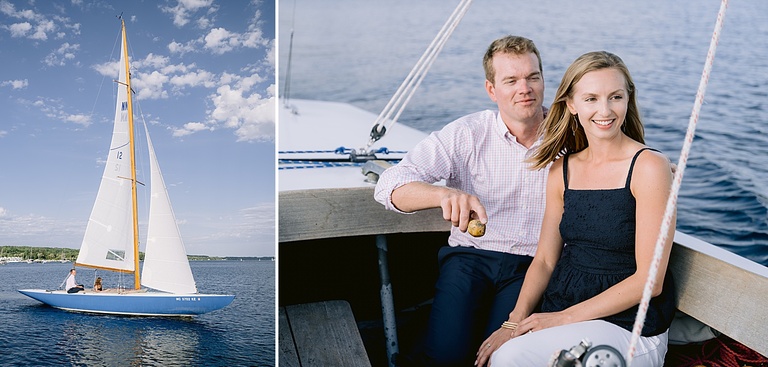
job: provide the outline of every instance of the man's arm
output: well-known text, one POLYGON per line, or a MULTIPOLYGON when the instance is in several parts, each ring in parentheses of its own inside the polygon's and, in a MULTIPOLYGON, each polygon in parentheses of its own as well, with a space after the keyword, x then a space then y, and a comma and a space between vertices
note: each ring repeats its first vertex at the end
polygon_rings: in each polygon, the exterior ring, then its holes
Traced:
POLYGON ((410 212, 432 208, 441 208, 445 220, 449 221, 464 233, 467 229, 470 219, 479 219, 483 224, 487 223, 487 215, 484 207, 477 197, 457 189, 434 185, 423 182, 411 182, 394 190, 391 197, 392 203, 396 208, 404 212, 410 212))

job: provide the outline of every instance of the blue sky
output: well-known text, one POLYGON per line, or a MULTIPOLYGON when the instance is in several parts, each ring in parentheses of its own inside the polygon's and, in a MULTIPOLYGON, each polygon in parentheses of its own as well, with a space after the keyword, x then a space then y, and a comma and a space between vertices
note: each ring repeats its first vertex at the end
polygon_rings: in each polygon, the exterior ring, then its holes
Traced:
MULTIPOLYGON (((275 252, 275 187, 274 170, 275 18, 274 0, 85 1, 0 0, 0 170, 0 245, 22 245, 78 248, 95 198, 111 138, 120 30, 119 13, 126 21, 137 116, 136 122, 147 121, 188 253, 218 256, 273 256, 275 252)), ((139 205, 145 204, 148 188, 139 188, 139 205)), ((147 224, 145 215, 140 218, 142 237, 147 224)))

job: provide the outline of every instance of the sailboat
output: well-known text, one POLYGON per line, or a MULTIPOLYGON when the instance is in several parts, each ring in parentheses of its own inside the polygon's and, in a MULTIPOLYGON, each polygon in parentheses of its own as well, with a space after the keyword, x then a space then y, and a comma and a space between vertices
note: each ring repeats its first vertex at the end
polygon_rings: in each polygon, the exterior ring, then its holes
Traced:
POLYGON ((114 292, 96 292, 88 291, 69 294, 64 290, 22 289, 20 293, 56 308, 73 311, 107 314, 150 316, 193 316, 224 308, 233 301, 235 295, 199 294, 196 285, 149 134, 145 123, 144 127, 149 152, 151 197, 150 201, 145 256, 141 275, 139 271, 139 240, 136 167, 135 163, 133 109, 130 72, 125 23, 121 16, 122 43, 113 134, 104 172, 75 265, 98 269, 134 274, 134 289, 114 292))

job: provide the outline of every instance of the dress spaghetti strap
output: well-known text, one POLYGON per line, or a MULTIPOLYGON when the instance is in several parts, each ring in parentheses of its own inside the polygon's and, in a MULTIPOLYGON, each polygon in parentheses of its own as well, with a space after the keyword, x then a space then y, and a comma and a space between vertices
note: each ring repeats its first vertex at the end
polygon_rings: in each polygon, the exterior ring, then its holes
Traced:
POLYGON ((632 160, 627 177, 625 188, 629 188, 633 171, 633 170, 636 160, 640 154, 641 153, 646 150, 650 150, 658 152, 661 152, 656 149, 648 147, 644 147, 636 152, 632 160))

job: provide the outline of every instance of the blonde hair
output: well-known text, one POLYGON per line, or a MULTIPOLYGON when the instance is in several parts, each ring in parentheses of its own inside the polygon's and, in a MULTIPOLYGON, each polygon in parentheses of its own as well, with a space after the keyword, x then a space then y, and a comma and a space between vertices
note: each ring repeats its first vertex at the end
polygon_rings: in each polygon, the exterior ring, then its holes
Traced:
POLYGON ((610 68, 616 69, 624 75, 628 97, 628 106, 625 120, 622 129, 626 135, 634 140, 644 144, 644 131, 637 104, 635 86, 628 69, 620 57, 614 54, 604 51, 597 51, 584 54, 577 58, 568 68, 563 77, 547 116, 539 129, 539 135, 544 137, 542 143, 528 160, 532 165, 531 169, 541 169, 565 154, 578 152, 587 148, 588 142, 584 130, 580 127, 577 116, 570 113, 566 102, 573 97, 574 87, 587 72, 610 68))

